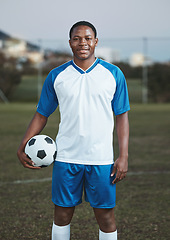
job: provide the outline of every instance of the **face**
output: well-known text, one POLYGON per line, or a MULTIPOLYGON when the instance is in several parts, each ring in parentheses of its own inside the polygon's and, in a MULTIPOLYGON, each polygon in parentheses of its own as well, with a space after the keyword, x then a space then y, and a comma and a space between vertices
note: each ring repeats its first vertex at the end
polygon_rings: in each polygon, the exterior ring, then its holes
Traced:
POLYGON ((93 31, 90 27, 86 26, 79 26, 74 28, 72 34, 71 33, 71 38, 69 41, 70 46, 72 50, 74 57, 75 60, 90 60, 95 59, 94 52, 96 45, 97 47, 98 40, 95 36, 93 31))

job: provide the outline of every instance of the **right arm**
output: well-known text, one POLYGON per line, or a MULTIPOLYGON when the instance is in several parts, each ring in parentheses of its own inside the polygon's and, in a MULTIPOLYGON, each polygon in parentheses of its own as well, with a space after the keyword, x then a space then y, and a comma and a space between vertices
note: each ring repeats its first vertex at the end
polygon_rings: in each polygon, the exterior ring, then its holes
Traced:
POLYGON ((18 157, 23 166, 27 168, 34 169, 39 169, 42 167, 34 167, 34 164, 32 160, 28 158, 26 154, 25 153, 25 148, 26 144, 30 138, 34 136, 39 134, 43 129, 45 126, 47 122, 48 118, 44 116, 37 112, 36 112, 28 127, 24 136, 18 149, 17 154, 18 157))

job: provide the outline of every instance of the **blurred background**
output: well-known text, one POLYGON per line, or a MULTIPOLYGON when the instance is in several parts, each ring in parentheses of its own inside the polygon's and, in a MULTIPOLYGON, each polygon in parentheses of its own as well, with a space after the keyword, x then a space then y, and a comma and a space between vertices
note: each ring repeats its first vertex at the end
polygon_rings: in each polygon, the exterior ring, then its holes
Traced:
POLYGON ((86 3, 82 3, 77 0, 70 2, 61 2, 53 0, 45 1, 35 0, 26 1, 18 0, 12 1, 8 0, 4 1, 2 0, 0 4, 0 101, 3 102, 33 102, 38 101, 44 80, 48 72, 53 68, 71 59, 72 57, 68 42, 68 33, 70 28, 76 21, 85 20, 92 22, 97 27, 99 42, 96 52, 96 56, 119 66, 125 74, 128 84, 130 97, 130 101, 143 103, 154 102, 170 102, 170 27, 169 25, 170 17, 169 13, 170 3, 168 0, 146 0, 142 1, 128 0, 117 1, 107 0, 105 3, 96 1, 91 1, 87 0, 86 3))
MULTIPOLYGON (((97 30, 99 41, 96 51, 96 56, 119 66, 124 73, 127 80, 131 107, 129 114, 130 131, 129 152, 129 169, 126 179, 117 185, 117 202, 115 210, 119 240, 165 240, 170 239, 168 223, 170 219, 169 213, 170 185, 169 177, 170 171, 170 123, 170 4, 170 0, 107 0, 103 1, 95 0, 80 1, 76 0, 69 1, 47 0, 0 0, 0 207, 0 239, 7 240, 29 239, 44 240, 50 239, 53 216, 53 205, 51 201, 51 187, 52 165, 39 171, 31 171, 20 164, 16 154, 19 145, 27 127, 36 109, 43 83, 49 71, 63 63, 73 58, 68 44, 69 38, 68 34, 71 27, 76 21, 87 20, 94 24, 97 30)), ((98 240, 98 226, 92 210, 88 203, 84 202, 77 208, 72 222, 71 239, 78 240, 98 240)), ((42 133, 50 136, 55 139, 60 119, 58 108, 50 117, 47 125, 42 133)), ((115 160, 119 153, 118 140, 114 134, 114 142, 115 160)))

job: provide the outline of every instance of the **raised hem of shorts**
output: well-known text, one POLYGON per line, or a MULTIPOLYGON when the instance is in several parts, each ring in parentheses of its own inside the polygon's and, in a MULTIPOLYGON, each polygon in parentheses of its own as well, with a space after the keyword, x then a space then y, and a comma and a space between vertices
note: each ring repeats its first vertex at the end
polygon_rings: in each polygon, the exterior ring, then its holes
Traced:
POLYGON ((74 207, 79 205, 83 202, 82 201, 78 202, 79 203, 71 204, 67 205, 58 203, 54 201, 53 200, 52 198, 52 202, 56 205, 62 207, 74 207))
MULTIPOLYGON (((95 206, 92 204, 90 204, 91 207, 96 208, 103 209, 107 209, 114 208, 116 205, 116 203, 112 205, 107 206, 109 205, 105 206, 106 205, 99 206, 95 206)), ((87 202, 90 202, 88 201, 84 200, 87 202)))

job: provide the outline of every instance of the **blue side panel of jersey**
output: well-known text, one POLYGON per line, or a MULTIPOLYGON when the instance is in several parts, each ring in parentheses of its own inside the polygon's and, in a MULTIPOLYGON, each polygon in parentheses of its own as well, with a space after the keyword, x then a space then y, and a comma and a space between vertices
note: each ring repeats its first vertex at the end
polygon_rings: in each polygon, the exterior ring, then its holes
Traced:
POLYGON ((37 112, 38 112, 44 116, 48 117, 54 112, 58 105, 58 101, 55 90, 54 89, 54 83, 58 75, 63 71, 69 66, 70 66, 70 62, 68 62, 52 70, 48 75, 44 83, 41 94, 39 102, 37 106, 37 112))
POLYGON ((109 63, 102 60, 100 60, 99 63, 111 72, 114 77, 114 78, 116 82, 116 90, 111 103, 112 107, 113 110, 115 115, 117 115, 121 114, 130 110, 130 108, 128 92, 126 81, 126 80, 123 73, 118 67, 114 65, 109 63))

